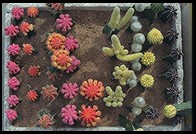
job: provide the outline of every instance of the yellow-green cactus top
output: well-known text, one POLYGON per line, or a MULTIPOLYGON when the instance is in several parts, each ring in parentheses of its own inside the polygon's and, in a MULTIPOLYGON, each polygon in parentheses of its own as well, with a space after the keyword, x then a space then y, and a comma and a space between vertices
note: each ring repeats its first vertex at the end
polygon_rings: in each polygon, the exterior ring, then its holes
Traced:
POLYGON ((171 104, 170 105, 166 105, 163 110, 163 112, 164 116, 168 118, 172 118, 176 115, 177 111, 175 106, 171 104))
POLYGON ((155 56, 154 53, 150 52, 145 52, 143 55, 143 57, 141 57, 141 61, 144 65, 149 66, 153 64, 154 64, 155 60, 155 56))
POLYGON ((154 78, 151 76, 153 75, 145 74, 141 76, 140 81, 141 85, 146 88, 151 87, 153 86, 154 82, 154 78))
POLYGON ((161 32, 157 29, 156 28, 152 28, 147 35, 147 39, 149 43, 154 45, 157 44, 161 44, 162 43, 164 38, 161 32))

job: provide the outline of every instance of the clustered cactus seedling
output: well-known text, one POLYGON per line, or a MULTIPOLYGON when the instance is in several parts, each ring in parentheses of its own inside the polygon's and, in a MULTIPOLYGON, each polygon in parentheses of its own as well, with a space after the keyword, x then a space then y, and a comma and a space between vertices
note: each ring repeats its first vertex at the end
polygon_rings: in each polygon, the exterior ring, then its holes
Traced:
POLYGON ((167 30, 167 34, 165 38, 164 39, 165 43, 166 42, 168 43, 166 44, 173 45, 178 38, 179 33, 177 33, 177 31, 172 28, 168 31, 167 30))
POLYGON ((141 60, 142 64, 144 64, 146 66, 152 66, 150 65, 154 64, 156 58, 155 57, 155 56, 153 52, 145 52, 143 56, 142 58, 141 56, 141 60))
POLYGON ((38 16, 39 11, 38 8, 34 7, 29 7, 27 10, 27 15, 30 17, 34 17, 38 16))
POLYGON ((166 61, 167 61, 171 64, 177 61, 178 60, 180 60, 182 55, 183 55, 182 51, 178 48, 174 48, 169 52, 171 53, 167 54, 167 56, 162 59, 166 61))
POLYGON ((127 94, 123 93, 122 88, 121 86, 117 86, 115 91, 112 90, 110 86, 108 86, 106 87, 106 91, 108 95, 108 96, 103 98, 103 100, 106 104, 107 107, 120 107, 124 104, 122 103, 124 99, 126 96, 126 95, 127 94))
POLYGON ((60 14, 59 18, 57 19, 56 20, 56 28, 58 29, 60 29, 64 32, 68 32, 66 31, 70 30, 73 25, 72 19, 71 18, 69 14, 60 14))
POLYGON ((28 22, 22 22, 19 27, 20 28, 20 32, 21 32, 25 35, 23 36, 28 36, 29 38, 34 35, 35 35, 34 26, 33 24, 29 24, 28 22))
POLYGON ((8 79, 8 84, 9 88, 13 89, 14 91, 18 90, 19 84, 20 86, 20 82, 15 76, 13 77, 8 79))
POLYGON ((165 23, 171 21, 177 14, 176 10, 177 11, 178 10, 174 8, 176 7, 169 5, 167 6, 165 6, 163 10, 160 14, 160 20, 161 20, 165 23))
POLYGON ((161 32, 156 28, 152 28, 148 33, 147 35, 147 39, 149 43, 153 45, 162 44, 164 38, 161 32))
POLYGON ((145 41, 145 37, 142 33, 138 33, 134 35, 133 38, 133 43, 131 44, 131 48, 133 52, 140 52, 142 49, 142 45, 145 41))
POLYGON ((12 61, 8 61, 6 66, 9 70, 9 73, 12 74, 17 74, 20 70, 20 68, 16 63, 12 61))
POLYGON ((9 109, 5 111, 6 115, 8 119, 8 120, 13 121, 18 117, 18 113, 14 110, 13 109, 9 109))
POLYGON ((179 96, 180 92, 177 87, 176 85, 175 87, 174 83, 172 86, 165 89, 164 88, 164 93, 166 97, 166 99, 170 100, 171 101, 176 103, 179 96))
POLYGON ((68 105, 70 104, 67 105, 61 109, 61 113, 62 121, 66 124, 70 125, 70 126, 74 125, 74 120, 77 120, 78 118, 77 111, 76 110, 76 106, 74 105, 68 105))
POLYGON ((33 77, 38 76, 41 74, 40 70, 40 66, 38 64, 37 66, 35 65, 31 66, 30 67, 28 70, 28 74, 31 76, 35 76, 33 77))
POLYGON ((75 49, 79 47, 78 42, 79 41, 72 36, 68 36, 70 37, 67 37, 65 43, 65 47, 71 52, 75 49))
POLYGON ((80 116, 79 115, 79 119, 82 121, 81 125, 84 126, 90 127, 93 126, 97 126, 98 124, 101 120, 100 115, 101 117, 101 112, 99 111, 97 106, 95 104, 93 107, 89 106, 87 107, 84 105, 81 106, 82 109, 78 112, 80 116))
POLYGON ((79 90, 80 95, 85 96, 85 98, 89 100, 90 101, 97 100, 95 101, 99 100, 99 98, 103 96, 103 92, 105 89, 105 87, 104 87, 102 82, 97 80, 89 79, 87 81, 83 81, 81 86, 80 87, 80 92, 79 90))
POLYGON ((148 88, 152 87, 154 83, 154 79, 152 75, 148 74, 143 74, 140 79, 140 83, 144 88, 148 88))
POLYGON ((13 18, 19 20, 24 16, 24 9, 20 7, 17 6, 13 8, 11 12, 13 18))
POLYGON ((63 95, 65 99, 72 99, 74 97, 78 94, 78 90, 79 90, 77 83, 64 83, 62 86, 61 92, 63 95))
POLYGON ((37 125, 46 129, 47 128, 51 127, 52 124, 54 124, 53 118, 55 117, 51 115, 47 109, 44 109, 38 112, 38 119, 39 117, 37 124, 37 125))
POLYGON ((5 35, 12 37, 16 36, 19 32, 19 27, 12 24, 9 26, 4 28, 5 31, 5 35))
POLYGON ((146 103, 143 97, 136 97, 132 103, 132 113, 136 116, 141 114, 142 112, 142 107, 143 109, 146 105, 146 103))
POLYGON ((172 118, 176 115, 177 111, 175 106, 170 104, 168 105, 167 105, 164 107, 163 112, 164 116, 168 118, 172 118))
POLYGON ((52 100, 58 95, 57 90, 57 88, 52 85, 47 85, 44 87, 42 87, 42 92, 41 92, 43 96, 44 100, 46 97, 48 100, 52 100))
POLYGON ((167 69, 167 70, 158 76, 161 78, 162 78, 162 77, 169 80, 169 81, 173 83, 174 82, 177 80, 178 76, 176 69, 170 68, 171 69, 167 69))
POLYGON ((14 56, 18 55, 21 49, 18 44, 14 44, 13 42, 13 44, 9 46, 7 50, 10 55, 14 56))
POLYGON ((27 96, 28 100, 33 101, 37 100, 38 96, 37 91, 33 90, 30 90, 27 94, 27 96))
POLYGON ((10 107, 16 106, 19 102, 19 98, 15 95, 10 95, 7 99, 8 102, 10 107))
POLYGON ((30 55, 34 52, 32 51, 35 51, 32 45, 30 44, 23 44, 23 49, 22 49, 24 53, 25 54, 30 55))
POLYGON ((131 79, 134 75, 134 71, 133 70, 129 70, 124 64, 120 66, 116 66, 114 69, 114 72, 112 74, 114 77, 114 79, 118 79, 120 83, 120 85, 124 86, 125 84, 126 86, 126 82, 130 77, 131 79))
POLYGON ((159 118, 160 113, 159 113, 158 109, 155 108, 151 106, 149 106, 147 110, 145 112, 146 117, 150 119, 151 120, 155 120, 153 119, 159 118))

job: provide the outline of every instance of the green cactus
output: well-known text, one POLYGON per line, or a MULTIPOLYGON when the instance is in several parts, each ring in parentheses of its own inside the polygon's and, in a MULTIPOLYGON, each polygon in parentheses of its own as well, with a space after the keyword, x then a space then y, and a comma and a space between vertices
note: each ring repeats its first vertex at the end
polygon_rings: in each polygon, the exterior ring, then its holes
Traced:
POLYGON ((164 7, 163 3, 152 3, 150 6, 150 8, 153 12, 158 13, 164 9, 164 7))
POLYGON ((118 107, 122 106, 123 103, 122 103, 124 99, 125 96, 126 98, 126 94, 124 92, 123 94, 122 88, 121 86, 117 86, 115 91, 112 90, 110 86, 106 86, 106 91, 108 95, 108 96, 103 98, 104 103, 105 102, 107 107, 118 107))
POLYGON ((139 52, 137 53, 126 55, 122 55, 120 54, 116 55, 117 58, 122 61, 133 61, 137 59, 142 57, 143 55, 143 53, 139 52))
POLYGON ((103 47, 102 50, 104 53, 105 54, 108 56, 114 56, 115 55, 113 50, 111 48, 107 47, 103 47))
POLYGON ((110 20, 108 24, 109 27, 113 30, 115 30, 116 27, 119 22, 120 18, 120 9, 117 5, 113 10, 110 20))

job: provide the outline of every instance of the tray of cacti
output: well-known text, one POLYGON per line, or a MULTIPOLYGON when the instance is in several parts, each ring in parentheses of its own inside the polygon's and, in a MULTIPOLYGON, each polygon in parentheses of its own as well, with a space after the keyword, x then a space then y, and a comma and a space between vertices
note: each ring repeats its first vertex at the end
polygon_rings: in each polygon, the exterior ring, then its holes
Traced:
POLYGON ((121 3, 117 4, 102 3, 39 3, 26 4, 13 3, 7 6, 5 30, 4 61, 4 107, 3 111, 4 115, 4 129, 9 130, 119 130, 135 131, 154 130, 169 130, 170 127, 160 128, 166 126, 171 126, 177 130, 182 130, 181 125, 183 121, 183 116, 191 111, 191 102, 183 102, 183 79, 182 56, 183 56, 181 44, 181 30, 176 28, 182 25, 178 22, 180 15, 179 4, 149 3, 131 3, 125 4, 121 3), (181 126, 176 128, 176 124, 181 126))

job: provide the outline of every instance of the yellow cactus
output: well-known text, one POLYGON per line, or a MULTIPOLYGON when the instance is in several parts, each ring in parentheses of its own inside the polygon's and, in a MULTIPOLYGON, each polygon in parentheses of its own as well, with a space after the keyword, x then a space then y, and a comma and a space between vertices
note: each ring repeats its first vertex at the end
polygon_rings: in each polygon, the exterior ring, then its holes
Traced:
POLYGON ((169 118, 173 118, 176 114, 177 112, 176 107, 171 104, 170 105, 166 105, 163 110, 163 113, 165 117, 169 118))
POLYGON ((157 44, 161 44, 162 43, 164 38, 162 34, 158 29, 154 28, 152 28, 147 35, 147 38, 148 42, 154 45, 157 44))
POLYGON ((149 66, 153 64, 154 64, 155 60, 155 56, 154 53, 150 52, 145 52, 143 56, 142 58, 141 56, 141 61, 144 65, 149 66))
POLYGON ((152 87, 154 83, 154 78, 151 76, 153 75, 145 74, 141 76, 140 81, 141 85, 146 88, 152 87))

